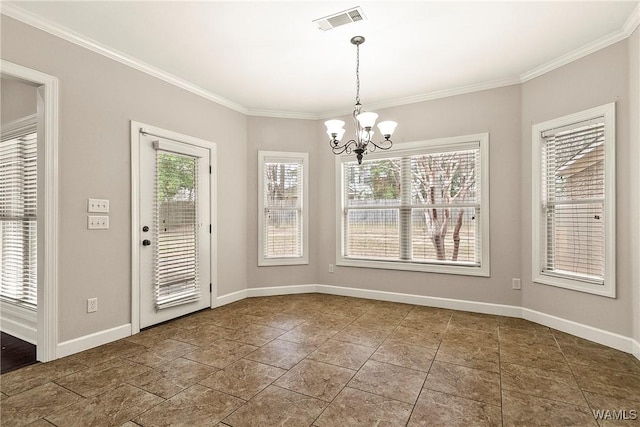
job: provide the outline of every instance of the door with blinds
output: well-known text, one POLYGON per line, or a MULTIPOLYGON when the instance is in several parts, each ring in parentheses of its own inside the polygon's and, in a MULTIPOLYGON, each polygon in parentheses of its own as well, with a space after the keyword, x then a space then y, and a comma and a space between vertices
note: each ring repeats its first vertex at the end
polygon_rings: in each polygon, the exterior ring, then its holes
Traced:
POLYGON ((211 165, 209 149, 140 132, 140 241, 140 327, 144 328, 162 322, 211 306, 211 240, 210 181, 211 165))

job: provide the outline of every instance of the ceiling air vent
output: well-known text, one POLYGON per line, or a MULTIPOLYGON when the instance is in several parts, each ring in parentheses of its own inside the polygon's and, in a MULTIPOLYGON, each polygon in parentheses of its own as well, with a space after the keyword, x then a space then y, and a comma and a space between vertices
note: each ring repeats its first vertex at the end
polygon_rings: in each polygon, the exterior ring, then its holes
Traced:
POLYGON ((361 8, 359 6, 354 8, 343 11, 338 13, 314 20, 319 29, 326 31, 334 28, 340 26, 348 24, 366 19, 366 18, 361 8))

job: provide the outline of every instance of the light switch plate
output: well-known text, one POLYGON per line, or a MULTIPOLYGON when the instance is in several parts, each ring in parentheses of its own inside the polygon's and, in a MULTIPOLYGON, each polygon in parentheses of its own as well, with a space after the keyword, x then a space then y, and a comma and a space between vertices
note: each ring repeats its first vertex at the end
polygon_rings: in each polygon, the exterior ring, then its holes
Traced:
POLYGON ((105 199, 88 199, 88 212, 93 213, 109 213, 109 200, 105 199))
POLYGON ((107 216, 97 216, 89 215, 88 217, 88 221, 87 225, 88 229, 93 230, 105 229, 109 229, 109 217, 107 216))

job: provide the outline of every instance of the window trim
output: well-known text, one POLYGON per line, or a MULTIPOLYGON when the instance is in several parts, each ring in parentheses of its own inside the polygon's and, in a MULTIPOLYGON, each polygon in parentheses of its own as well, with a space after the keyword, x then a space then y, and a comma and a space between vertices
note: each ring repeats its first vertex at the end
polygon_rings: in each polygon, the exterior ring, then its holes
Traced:
POLYGON ((614 298, 616 297, 616 259, 615 225, 616 221, 615 148, 615 102, 607 104, 533 125, 532 132, 532 282, 547 285, 614 298), (542 223, 545 219, 541 208, 543 200, 541 180, 543 175, 542 162, 543 132, 548 130, 593 118, 604 116, 605 126, 605 165, 604 169, 605 189, 604 207, 605 233, 605 273, 604 284, 597 284, 592 281, 546 273, 542 269, 545 259, 544 253, 546 249, 546 226, 542 223))
POLYGON ((422 263, 407 261, 397 261, 354 259, 344 257, 344 217, 345 204, 343 191, 344 174, 342 164, 354 161, 351 155, 336 156, 335 163, 336 224, 336 265, 341 266, 423 272, 475 276, 490 277, 490 253, 489 176, 489 133, 484 133, 475 134, 404 143, 395 145, 391 151, 378 151, 368 153, 366 158, 373 160, 414 155, 441 149, 469 149, 469 144, 478 143, 480 151, 480 210, 482 214, 480 218, 481 245, 480 266, 458 265, 434 262, 422 263))
POLYGON ((258 152, 258 266, 273 266, 302 265, 309 264, 308 235, 309 197, 308 193, 309 185, 309 154, 304 152, 259 151, 258 152), (302 192, 301 237, 301 245, 302 255, 297 257, 266 258, 264 252, 264 222, 265 218, 264 214, 265 210, 264 197, 264 165, 267 159, 273 158, 285 161, 289 160, 301 163, 303 184, 302 192))

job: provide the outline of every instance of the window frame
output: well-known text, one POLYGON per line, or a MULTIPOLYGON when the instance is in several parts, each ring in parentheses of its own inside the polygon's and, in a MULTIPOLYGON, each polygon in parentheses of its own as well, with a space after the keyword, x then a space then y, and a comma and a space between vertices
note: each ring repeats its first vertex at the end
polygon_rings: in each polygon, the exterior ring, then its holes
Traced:
POLYGON ((368 153, 365 160, 376 160, 424 154, 445 150, 453 151, 457 147, 461 150, 469 148, 470 144, 478 144, 480 155, 480 197, 479 204, 481 213, 478 229, 481 234, 480 259, 480 266, 456 264, 444 262, 421 262, 397 260, 357 259, 345 257, 345 214, 346 203, 344 191, 344 171, 343 164, 353 162, 353 156, 346 155, 336 156, 335 163, 336 221, 336 265, 340 266, 397 270, 475 276, 490 277, 489 182, 489 133, 483 133, 403 143, 395 145, 391 151, 377 151, 368 153))
POLYGON ((309 264, 308 235, 308 231, 309 199, 308 195, 309 181, 309 154, 305 152, 260 151, 259 151, 258 152, 258 266, 274 266, 297 265, 309 264), (265 257, 264 246, 265 217, 264 182, 264 166, 270 159, 283 160, 283 164, 289 160, 293 163, 300 163, 302 166, 302 189, 301 196, 302 200, 300 204, 301 213, 300 217, 301 255, 294 257, 285 257, 269 258, 265 257))
POLYGON ((616 266, 615 227, 616 217, 615 148, 616 143, 615 118, 615 102, 607 104, 532 125, 532 282, 547 285, 614 298, 616 297, 616 266), (604 246, 604 284, 595 283, 591 280, 544 272, 547 230, 543 208, 544 198, 542 182, 544 174, 542 163, 542 152, 545 142, 542 136, 543 132, 598 117, 604 117, 605 129, 604 158, 604 199, 603 208, 605 241, 604 246))

